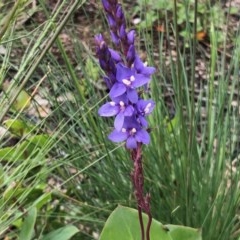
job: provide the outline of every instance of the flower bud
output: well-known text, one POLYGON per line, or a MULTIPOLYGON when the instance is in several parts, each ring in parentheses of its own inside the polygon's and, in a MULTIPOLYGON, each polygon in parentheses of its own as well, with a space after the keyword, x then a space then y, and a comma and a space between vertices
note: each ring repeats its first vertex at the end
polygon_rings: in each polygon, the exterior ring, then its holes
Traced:
POLYGON ((110 32, 113 43, 118 46, 120 45, 120 40, 116 33, 115 33, 112 31, 110 32))
POLYGON ((126 60, 127 58, 128 65, 131 66, 134 61, 135 57, 135 46, 133 45, 131 45, 128 50, 126 60))
POLYGON ((117 27, 117 25, 115 19, 109 14, 107 17, 109 25, 111 29, 116 29, 117 27))
POLYGON ((127 34, 128 43, 129 45, 134 44, 135 34, 135 30, 130 30, 127 34))
POLYGON ((102 4, 106 12, 110 12, 112 8, 111 9, 111 5, 108 0, 102 0, 102 4))

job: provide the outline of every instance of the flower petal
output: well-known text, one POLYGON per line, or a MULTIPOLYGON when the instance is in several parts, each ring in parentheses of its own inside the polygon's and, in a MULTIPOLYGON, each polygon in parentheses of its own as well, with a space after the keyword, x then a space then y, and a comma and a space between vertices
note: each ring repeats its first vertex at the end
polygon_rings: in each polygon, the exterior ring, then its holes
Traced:
POLYGON ((117 131, 116 129, 112 131, 108 136, 109 139, 114 142, 121 142, 127 139, 128 135, 128 134, 127 132, 117 131))
POLYGON ((142 74, 135 74, 135 81, 132 82, 132 86, 135 88, 140 87, 146 84, 150 81, 150 78, 142 74))
POLYGON ((95 39, 95 41, 96 45, 100 46, 104 41, 102 34, 97 34, 94 39, 95 39))
POLYGON ((135 89, 128 88, 127 91, 127 96, 130 102, 135 103, 138 101, 138 95, 135 89))
POLYGON ((116 77, 117 81, 122 82, 123 79, 129 79, 131 75, 132 76, 133 75, 133 71, 129 68, 126 67, 120 63, 119 62, 116 66, 117 70, 116 73, 116 77))
POLYGON ((134 64, 134 68, 139 72, 141 72, 144 67, 144 65, 139 56, 137 55, 136 54, 134 64))
POLYGON ((144 68, 141 73, 147 76, 149 76, 153 74, 156 70, 154 67, 146 67, 148 66, 144 67, 144 68))
POLYGON ((115 98, 125 93, 126 91, 127 90, 125 85, 121 83, 115 83, 112 87, 109 93, 109 94, 111 98, 115 98))
POLYGON ((106 11, 110 11, 111 9, 111 5, 108 0, 102 0, 102 2, 103 6, 106 11))
POLYGON ((133 115, 129 117, 127 116, 125 116, 124 121, 123 127, 127 129, 132 128, 136 128, 137 130, 140 126, 141 127, 137 121, 135 116, 133 115))
POLYGON ((122 59, 119 53, 116 51, 110 48, 109 47, 110 54, 111 52, 111 57, 117 62, 123 61, 122 60, 122 59))
POLYGON ((134 67, 138 73, 140 73, 149 77, 149 76, 153 74, 156 70, 154 67, 149 67, 144 65, 144 64, 138 55, 135 56, 134 67))
POLYGON ((133 149, 137 148, 137 143, 136 139, 132 136, 131 136, 127 139, 126 143, 126 147, 130 149, 133 149))
POLYGON ((138 118, 140 122, 143 127, 147 127, 148 125, 148 123, 146 119, 144 118, 146 117, 144 117, 140 115, 139 114, 139 118, 138 118))
POLYGON ((111 38, 114 44, 116 44, 118 46, 120 44, 120 40, 118 36, 112 31, 110 31, 111 38))
POLYGON ((117 115, 114 122, 114 126, 117 131, 120 131, 122 129, 124 121, 124 113, 123 112, 119 112, 119 114, 117 114, 117 115))
POLYGON ((127 57, 126 57, 128 64, 130 62, 132 64, 134 60, 135 56, 135 46, 132 44, 129 48, 127 53, 127 57))
POLYGON ((112 29, 116 28, 117 25, 115 20, 112 16, 108 14, 107 17, 110 28, 112 29))
POLYGON ((113 106, 109 101, 108 103, 107 103, 100 107, 100 110, 99 108, 98 113, 100 116, 107 117, 115 116, 119 111, 120 110, 118 105, 113 106))
POLYGON ((147 131, 143 129, 138 131, 137 132, 135 135, 135 137, 138 142, 142 142, 144 144, 149 144, 150 140, 150 137, 147 131))
POLYGON ((131 45, 129 44, 134 44, 135 30, 130 30, 127 34, 128 44, 131 45))
POLYGON ((124 116, 132 116, 134 112, 134 109, 132 105, 128 105, 125 110, 124 112, 124 116))

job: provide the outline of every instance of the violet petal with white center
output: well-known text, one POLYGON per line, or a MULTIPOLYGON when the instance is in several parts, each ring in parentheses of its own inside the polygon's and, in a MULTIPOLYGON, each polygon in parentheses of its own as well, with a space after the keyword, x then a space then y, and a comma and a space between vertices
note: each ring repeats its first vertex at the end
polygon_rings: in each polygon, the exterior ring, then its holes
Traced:
POLYGON ((150 140, 150 137, 147 131, 143 129, 142 129, 138 131, 137 132, 135 135, 135 137, 138 142, 142 142, 144 144, 149 144, 150 140))
POLYGON ((128 138, 128 134, 127 132, 117 131, 116 129, 112 131, 108 136, 109 139, 114 142, 120 142, 124 141, 128 138))
POLYGON ((150 78, 142 74, 135 74, 135 81, 132 82, 132 86, 135 88, 141 87, 142 86, 146 84, 150 81, 150 78))
POLYGON ((119 110, 119 106, 117 105, 113 105, 113 103, 111 102, 109 102, 107 103, 103 105, 102 105, 98 111, 98 113, 100 116, 107 117, 116 116, 114 115, 118 114, 119 110))

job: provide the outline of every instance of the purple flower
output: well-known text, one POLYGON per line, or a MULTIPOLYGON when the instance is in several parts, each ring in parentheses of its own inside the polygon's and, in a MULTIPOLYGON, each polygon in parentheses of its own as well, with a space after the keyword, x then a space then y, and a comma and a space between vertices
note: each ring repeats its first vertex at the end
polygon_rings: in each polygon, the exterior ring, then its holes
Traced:
POLYGON ((106 117, 116 116, 114 123, 114 125, 115 129, 119 131, 122 129, 124 122, 124 118, 132 116, 134 112, 134 109, 132 105, 129 105, 126 95, 122 95, 122 96, 117 98, 112 101, 105 104, 98 110, 98 114, 101 116, 106 117))
POLYGON ((157 70, 153 67, 147 67, 146 64, 145 65, 136 53, 134 64, 134 68, 136 69, 136 72, 144 75, 148 77, 150 77, 150 75, 151 75, 157 70))
POLYGON ((139 122, 143 127, 147 127, 148 125, 148 123, 146 119, 145 120, 145 116, 149 115, 153 110, 155 106, 155 105, 154 101, 150 100, 146 100, 140 99, 136 104, 137 115, 137 119, 139 122))
POLYGON ((111 141, 115 142, 119 142, 126 141, 126 147, 130 149, 134 149, 137 148, 137 143, 149 144, 150 140, 150 137, 147 131, 146 130, 141 128, 141 127, 133 117, 126 117, 124 120, 124 124, 121 130, 120 131, 116 130, 116 129, 111 132, 108 137, 111 141))
POLYGON ((138 95, 135 89, 142 86, 146 84, 150 81, 150 78, 143 75, 144 74, 139 74, 135 72, 135 69, 130 68, 126 67, 120 63, 116 65, 116 79, 117 81, 112 87, 109 94, 111 98, 115 98, 127 93, 127 96, 130 101, 130 102, 135 103, 138 101, 138 95))

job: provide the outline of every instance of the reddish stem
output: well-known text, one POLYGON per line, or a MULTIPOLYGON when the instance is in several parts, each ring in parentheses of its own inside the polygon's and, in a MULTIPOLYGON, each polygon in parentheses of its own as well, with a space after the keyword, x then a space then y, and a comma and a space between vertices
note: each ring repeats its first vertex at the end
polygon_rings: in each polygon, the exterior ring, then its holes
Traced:
POLYGON ((146 232, 146 240, 150 240, 150 229, 152 221, 152 217, 150 213, 148 215, 148 222, 146 232))
POLYGON ((144 188, 143 190, 144 184, 144 179, 142 163, 142 145, 138 143, 137 149, 136 149, 131 152, 131 156, 134 166, 134 168, 131 175, 134 189, 135 197, 137 201, 138 206, 138 210, 140 226, 141 229, 142 239, 143 240, 145 239, 145 234, 143 221, 142 216, 142 211, 144 211, 148 216, 148 222, 146 232, 146 240, 150 240, 150 230, 152 219, 150 208, 150 196, 148 193, 145 197, 144 194, 144 188))
POLYGON ((139 220, 141 231, 141 239, 144 240, 145 238, 145 234, 143 221, 142 216, 142 211, 141 207, 138 206, 138 212, 139 220))

